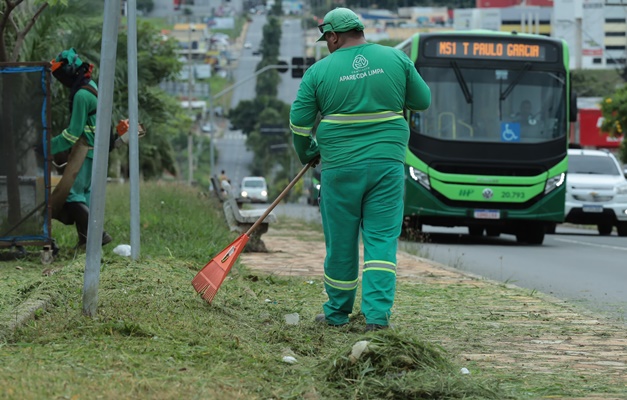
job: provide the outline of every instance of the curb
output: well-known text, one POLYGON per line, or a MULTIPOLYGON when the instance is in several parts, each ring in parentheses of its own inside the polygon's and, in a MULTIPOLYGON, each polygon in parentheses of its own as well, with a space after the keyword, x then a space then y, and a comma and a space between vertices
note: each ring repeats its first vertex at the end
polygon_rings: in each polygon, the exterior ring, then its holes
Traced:
POLYGON ((46 296, 43 298, 30 298, 15 307, 11 313, 7 312, 0 315, 0 340, 5 340, 10 337, 17 328, 25 324, 29 321, 35 318, 36 313, 40 310, 46 311, 52 301, 52 296, 46 296))

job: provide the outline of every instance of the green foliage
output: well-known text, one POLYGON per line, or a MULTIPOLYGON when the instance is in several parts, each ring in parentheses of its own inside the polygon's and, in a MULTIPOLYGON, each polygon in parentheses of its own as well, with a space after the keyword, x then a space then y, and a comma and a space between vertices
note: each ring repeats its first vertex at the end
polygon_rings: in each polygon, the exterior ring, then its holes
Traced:
POLYGON ((274 4, 273 5, 268 13, 268 15, 276 16, 279 17, 283 15, 282 2, 282 0, 275 0, 274 4))
MULTIPOLYGON (((282 135, 267 135, 261 134, 258 128, 248 136, 246 143, 247 147, 255 154, 253 166, 251 164, 251 174, 256 175, 269 176, 270 173, 277 161, 282 159, 279 154, 270 151, 270 145, 290 144, 288 132, 282 135)), ((259 116, 259 126, 269 124, 276 125, 282 122, 286 131, 288 131, 287 121, 284 114, 289 112, 284 105, 283 109, 279 108, 267 107, 263 108, 259 116)), ((274 98, 268 98, 268 100, 273 99, 279 101, 274 98)))
MULTIPOLYGON (((627 124, 627 85, 625 85, 614 92, 612 95, 605 97, 601 103, 601 109, 604 120, 602 124, 601 129, 613 136, 617 136, 624 135, 627 124)), ((624 139, 619 149, 618 155, 620 160, 624 163, 627 163, 627 145, 624 139)))
MULTIPOLYGON (((256 86, 256 92, 257 96, 267 96, 276 97, 278 93, 278 85, 281 79, 278 72, 274 69, 270 69, 257 77, 256 86)), ((267 65, 276 65, 278 59, 274 58, 265 58, 257 65, 257 70, 261 69, 267 65)))
POLYGON ((261 46, 261 54, 263 59, 276 60, 280 53, 280 39, 282 34, 282 30, 279 18, 269 16, 262 30, 263 34, 263 38, 261 46))
MULTIPOLYGON (((177 170, 172 148, 168 139, 180 131, 189 128, 190 122, 181 109, 179 102, 169 96, 159 88, 160 82, 172 78, 180 71, 181 65, 175 54, 176 44, 174 40, 163 40, 157 28, 147 21, 139 21, 137 34, 138 56, 138 91, 139 119, 149 133, 140 142, 140 164, 142 176, 146 179, 159 178, 164 170, 176 175, 177 170)), ((102 2, 93 0, 85 1, 72 0, 68 8, 56 7, 46 9, 27 37, 20 59, 25 61, 42 60, 49 60, 57 55, 63 49, 74 47, 84 61, 95 65, 93 77, 98 82, 100 59, 102 21, 101 16, 102 2)), ((122 30, 118 38, 112 122, 113 127, 121 119, 128 119, 128 80, 127 45, 126 31, 122 30)), ((68 90, 53 79, 52 88, 52 133, 56 134, 62 131, 68 124, 68 90)), ((111 173, 114 177, 119 174, 126 175, 128 168, 127 147, 111 152, 111 173)))
POLYGON ((615 70, 573 70, 570 75, 571 79, 572 90, 576 93, 578 97, 603 97, 607 96, 619 87, 624 82, 620 74, 615 70))
POLYGON ((142 11, 145 13, 150 13, 154 8, 154 1, 152 0, 137 0, 136 5, 137 9, 142 11))
POLYGON ((622 135, 627 127, 627 85, 619 89, 610 96, 604 98, 601 104, 601 109, 604 119, 601 128, 604 131, 609 133, 613 136, 618 136, 622 135))

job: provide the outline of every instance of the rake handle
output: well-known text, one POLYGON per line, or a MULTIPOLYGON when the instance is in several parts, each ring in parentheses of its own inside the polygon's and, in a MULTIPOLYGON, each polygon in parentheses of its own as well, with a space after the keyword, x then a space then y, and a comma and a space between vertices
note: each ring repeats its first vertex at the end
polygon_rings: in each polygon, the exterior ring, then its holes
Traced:
POLYGON ((248 236, 254 231, 281 201, 287 194, 290 190, 305 173, 311 167, 319 161, 318 156, 303 167, 299 173, 296 176, 279 195, 271 204, 261 216, 248 230, 245 234, 248 236))

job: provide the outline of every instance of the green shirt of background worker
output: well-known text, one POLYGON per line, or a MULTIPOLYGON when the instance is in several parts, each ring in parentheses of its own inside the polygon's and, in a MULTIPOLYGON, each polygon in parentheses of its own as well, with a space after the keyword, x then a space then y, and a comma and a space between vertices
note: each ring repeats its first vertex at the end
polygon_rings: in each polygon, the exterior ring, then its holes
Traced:
MULTIPOLYGON (((58 135, 51 140, 51 151, 53 155, 66 151, 79 152, 78 146, 86 147, 86 155, 77 161, 82 164, 77 167, 78 171, 61 210, 52 216, 67 225, 75 224, 77 229, 79 246, 86 244, 89 216, 89 209, 91 190, 91 181, 93 161, 93 149, 95 140, 97 100, 97 85, 91 78, 93 65, 82 61, 75 50, 72 48, 62 51, 51 63, 52 74, 57 80, 70 89, 69 101, 70 121, 68 126, 58 135)), ((102 244, 111 243, 112 237, 103 231, 102 244)), ((68 163, 76 162, 76 157, 69 156, 68 163)))
POLYGON ((361 312, 366 318, 366 331, 388 328, 395 295, 397 241, 402 227, 404 184, 404 164, 409 134, 408 124, 403 115, 404 109, 423 110, 429 107, 431 100, 430 90, 409 58, 400 50, 366 42, 363 32, 364 26, 355 13, 347 8, 337 8, 327 13, 319 29, 322 35, 318 41, 326 41, 330 55, 318 61, 305 72, 296 99, 291 107, 290 122, 295 149, 301 162, 305 164, 320 156, 321 174, 320 208, 327 252, 324 264, 324 283, 329 300, 323 305, 324 314, 316 316, 317 321, 336 326, 347 324, 355 302, 359 276, 359 237, 361 232, 364 249, 361 312), (312 132, 318 113, 322 116, 313 139, 312 132))

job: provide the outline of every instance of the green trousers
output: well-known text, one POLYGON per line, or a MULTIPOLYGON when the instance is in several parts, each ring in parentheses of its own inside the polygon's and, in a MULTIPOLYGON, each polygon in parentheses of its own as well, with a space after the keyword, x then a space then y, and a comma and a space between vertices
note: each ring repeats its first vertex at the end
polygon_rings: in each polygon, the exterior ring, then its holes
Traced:
POLYGON ((324 266, 324 284, 329 299, 323 306, 327 321, 332 324, 342 324, 348 322, 348 316, 352 313, 359 281, 359 237, 361 232, 364 249, 364 265, 362 277, 362 295, 361 310, 368 324, 388 325, 395 296, 396 280, 396 261, 397 241, 401 231, 403 215, 404 167, 402 163, 390 160, 373 160, 368 163, 360 163, 345 167, 322 170, 321 178, 320 207, 327 251, 324 266))
POLYGON ((89 208, 90 202, 91 188, 91 184, 93 161, 90 157, 85 159, 80 169, 68 196, 66 202, 76 202, 86 204, 89 208))

